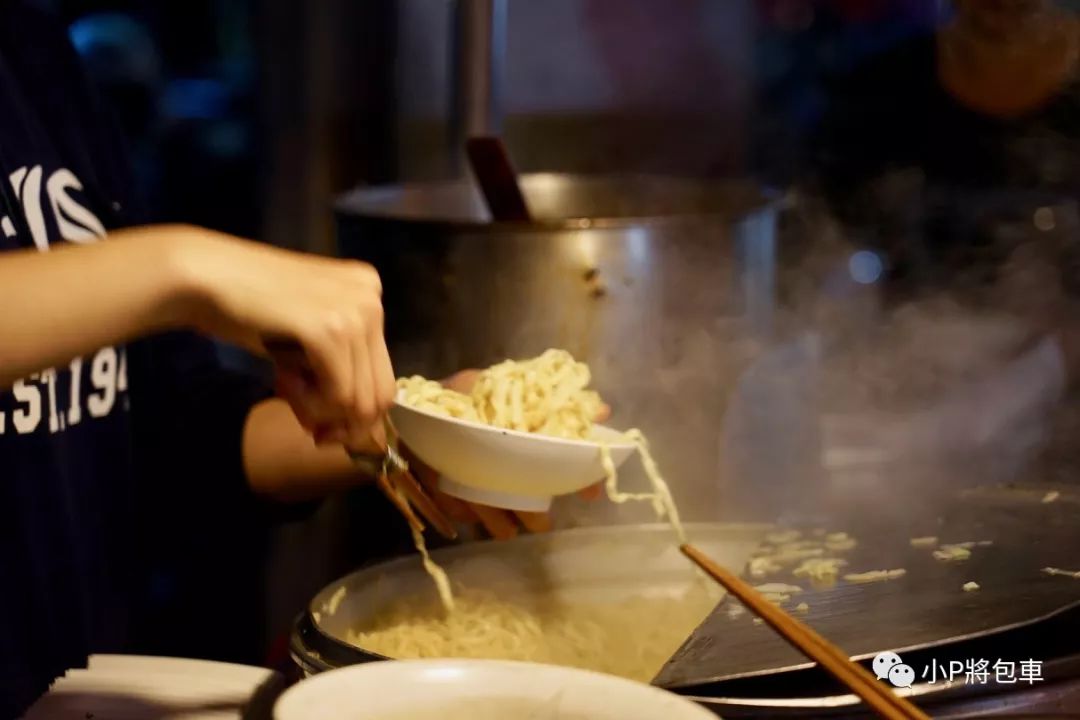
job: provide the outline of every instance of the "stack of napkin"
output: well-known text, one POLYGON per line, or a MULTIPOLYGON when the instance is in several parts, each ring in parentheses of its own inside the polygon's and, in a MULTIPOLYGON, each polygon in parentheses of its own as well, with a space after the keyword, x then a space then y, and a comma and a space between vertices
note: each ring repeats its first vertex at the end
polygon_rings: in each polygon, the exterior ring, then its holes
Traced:
POLYGON ((286 679, 272 670, 233 664, 176 658, 111 655, 90 656, 87 669, 68 670, 24 715, 25 720, 266 720, 271 717, 273 702, 284 688, 286 679))

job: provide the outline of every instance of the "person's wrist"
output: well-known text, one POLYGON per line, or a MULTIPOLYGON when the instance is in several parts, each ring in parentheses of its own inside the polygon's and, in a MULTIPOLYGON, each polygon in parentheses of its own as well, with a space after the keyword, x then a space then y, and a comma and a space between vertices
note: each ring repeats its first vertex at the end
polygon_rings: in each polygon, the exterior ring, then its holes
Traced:
MULTIPOLYGON (((146 245, 153 256, 150 261, 159 278, 158 282, 161 292, 158 315, 162 329, 190 328, 202 331, 211 331, 215 324, 213 320, 222 301, 223 267, 214 267, 215 259, 207 246, 212 240, 204 229, 186 225, 163 225, 152 228, 153 236, 146 245)), ((222 258, 217 260, 217 265, 228 262, 222 258)))

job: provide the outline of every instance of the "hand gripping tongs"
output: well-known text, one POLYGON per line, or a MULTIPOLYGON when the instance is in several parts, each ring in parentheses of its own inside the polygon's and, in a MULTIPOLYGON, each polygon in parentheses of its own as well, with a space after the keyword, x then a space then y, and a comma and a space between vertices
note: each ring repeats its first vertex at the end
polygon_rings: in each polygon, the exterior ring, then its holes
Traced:
MULTIPOLYGON (((422 532, 425 526, 414 511, 413 506, 444 538, 455 539, 458 534, 454 525, 431 498, 409 470, 408 463, 395 448, 396 438, 392 425, 386 420, 387 448, 380 454, 375 454, 348 450, 350 457, 359 470, 376 478, 378 486, 405 518, 413 529, 422 532)), ((315 376, 302 346, 294 340, 277 338, 266 338, 264 344, 275 363, 315 382, 315 376)))

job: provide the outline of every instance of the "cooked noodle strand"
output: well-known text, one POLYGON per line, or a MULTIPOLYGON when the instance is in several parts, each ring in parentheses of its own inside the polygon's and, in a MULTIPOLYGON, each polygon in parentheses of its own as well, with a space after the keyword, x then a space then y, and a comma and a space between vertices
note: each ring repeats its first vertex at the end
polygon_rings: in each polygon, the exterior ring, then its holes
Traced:
MULTIPOLYGON (((365 627, 350 633, 349 640, 358 646, 394 658, 439 657, 475 657, 531 660, 593 669, 649 681, 717 601, 708 584, 693 585, 683 597, 637 598, 606 604, 562 603, 550 598, 510 599, 476 588, 456 588, 452 594, 446 573, 429 556, 421 533, 413 529, 413 538, 428 573, 435 581, 443 611, 416 597, 397 603, 365 627)), ((565 438, 588 439, 602 404, 599 394, 586 388, 592 378, 588 367, 563 350, 551 350, 525 362, 507 360, 481 372, 470 394, 462 394, 418 376, 397 381, 406 403, 419 409, 498 427, 565 438)), ((612 502, 648 501, 660 519, 668 519, 680 543, 687 541, 675 503, 640 430, 632 429, 624 435, 636 448, 652 492, 630 493, 618 489, 618 475, 609 445, 600 443, 599 450, 607 494, 612 502)))

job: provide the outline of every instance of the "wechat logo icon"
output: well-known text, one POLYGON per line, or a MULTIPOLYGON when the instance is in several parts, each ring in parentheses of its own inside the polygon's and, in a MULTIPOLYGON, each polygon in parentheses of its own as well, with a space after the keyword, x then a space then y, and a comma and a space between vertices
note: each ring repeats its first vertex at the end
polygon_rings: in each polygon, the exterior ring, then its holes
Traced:
POLYGON ((910 688, 915 679, 914 669, 909 665, 903 663, 899 655, 889 650, 876 655, 872 662, 874 673, 879 680, 886 680, 896 688, 910 688))

